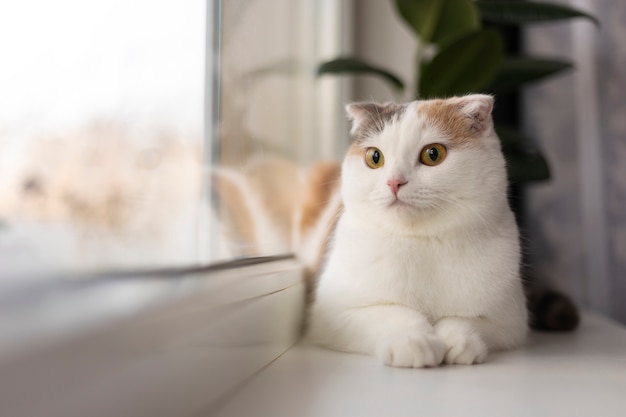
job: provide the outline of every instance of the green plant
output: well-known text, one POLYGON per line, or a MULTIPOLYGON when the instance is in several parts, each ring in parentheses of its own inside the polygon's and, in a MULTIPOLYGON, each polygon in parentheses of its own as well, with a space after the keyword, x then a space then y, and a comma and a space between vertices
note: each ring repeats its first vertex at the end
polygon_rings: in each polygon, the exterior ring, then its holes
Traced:
MULTIPOLYGON (((572 8, 553 4, 525 1, 497 0, 483 1, 461 0, 392 0, 400 17, 409 27, 418 39, 415 69, 415 98, 443 97, 474 92, 499 94, 513 91, 528 83, 537 81, 573 67, 571 62, 550 58, 505 55, 503 38, 500 32, 493 29, 494 25, 519 25, 568 19, 580 17, 589 19, 598 24, 596 17, 572 8), (432 57, 427 57, 425 53, 428 49, 436 51, 432 57)), ((514 184, 545 180, 550 176, 547 162, 534 142, 512 127, 496 125, 507 162, 509 178, 514 184)), ((396 90, 404 91, 405 83, 388 69, 376 66, 354 57, 340 57, 319 65, 317 74, 370 74, 382 77, 396 90)))

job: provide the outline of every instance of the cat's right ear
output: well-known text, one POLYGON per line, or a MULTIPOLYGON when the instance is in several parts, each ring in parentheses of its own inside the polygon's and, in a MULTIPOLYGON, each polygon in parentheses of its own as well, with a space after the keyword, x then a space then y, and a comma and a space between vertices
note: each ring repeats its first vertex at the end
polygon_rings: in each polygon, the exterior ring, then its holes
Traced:
POLYGON ((353 136, 359 128, 367 120, 371 119, 374 114, 380 113, 380 107, 378 104, 370 102, 361 102, 357 103, 351 103, 346 106, 346 110, 348 117, 352 124, 350 132, 353 136))

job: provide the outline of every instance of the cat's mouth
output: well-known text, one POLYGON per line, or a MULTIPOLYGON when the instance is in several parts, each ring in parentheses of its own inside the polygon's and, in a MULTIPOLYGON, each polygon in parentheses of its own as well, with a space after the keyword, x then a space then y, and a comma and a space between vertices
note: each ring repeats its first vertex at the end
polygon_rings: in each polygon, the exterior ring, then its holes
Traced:
POLYGON ((396 197, 389 205, 389 207, 400 208, 406 208, 411 207, 411 204, 405 201, 398 197, 396 197))
POLYGON ((387 204, 387 209, 392 210, 398 212, 403 212, 407 214, 413 215, 417 212, 421 212, 430 211, 428 205, 422 205, 420 201, 416 201, 415 199, 397 197, 387 204))

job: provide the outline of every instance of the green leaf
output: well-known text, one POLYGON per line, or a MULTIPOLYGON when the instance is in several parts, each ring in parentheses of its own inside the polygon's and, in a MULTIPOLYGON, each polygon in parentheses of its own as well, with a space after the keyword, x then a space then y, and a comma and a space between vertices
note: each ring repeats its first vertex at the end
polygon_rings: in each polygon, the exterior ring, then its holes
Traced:
POLYGON ((380 76, 390 83, 396 88, 400 90, 404 90, 404 84, 401 79, 389 71, 354 58, 348 57, 340 57, 326 62, 319 65, 316 72, 318 76, 326 74, 340 74, 344 73, 353 74, 368 74, 380 76))
POLYGON ((487 89, 489 92, 498 93, 506 92, 514 90, 521 85, 539 80, 565 70, 573 68, 573 64, 568 61, 538 58, 534 57, 505 57, 499 70, 487 89))
POLYGON ((430 43, 440 44, 470 31, 478 30, 481 26, 477 10, 471 0, 395 0, 396 8, 401 17, 425 44, 430 43))
POLYGON ((550 170, 547 162, 536 143, 517 130, 508 126, 496 125, 496 131, 501 141, 503 151, 507 164, 507 171, 510 182, 519 184, 523 183, 544 181, 550 179, 550 170))
POLYGON ((587 13, 577 9, 559 4, 533 2, 527 1, 491 1, 477 0, 475 4, 484 20, 489 22, 507 24, 521 24, 543 22, 562 20, 580 17, 589 19, 599 27, 600 24, 597 18, 587 13))
POLYGON ((421 98, 436 97, 444 97, 481 91, 492 79, 500 67, 502 56, 502 42, 498 33, 491 30, 479 30, 464 36, 456 40, 442 49, 431 61, 423 66, 419 82, 419 92, 421 98))

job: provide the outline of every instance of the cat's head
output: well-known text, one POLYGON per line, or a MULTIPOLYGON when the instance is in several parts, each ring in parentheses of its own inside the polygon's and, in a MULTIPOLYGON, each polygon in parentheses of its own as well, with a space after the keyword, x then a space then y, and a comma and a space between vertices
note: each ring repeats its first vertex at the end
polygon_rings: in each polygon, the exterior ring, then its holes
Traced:
POLYGON ((491 116, 493 97, 486 95, 469 95, 447 99, 423 100, 402 104, 355 103, 347 106, 347 111, 352 123, 351 133, 353 142, 344 161, 342 171, 342 195, 346 209, 360 217, 389 224, 393 227, 406 227, 441 220, 447 222, 475 216, 480 219, 495 205, 506 201, 506 172, 499 141, 494 131, 491 116))

